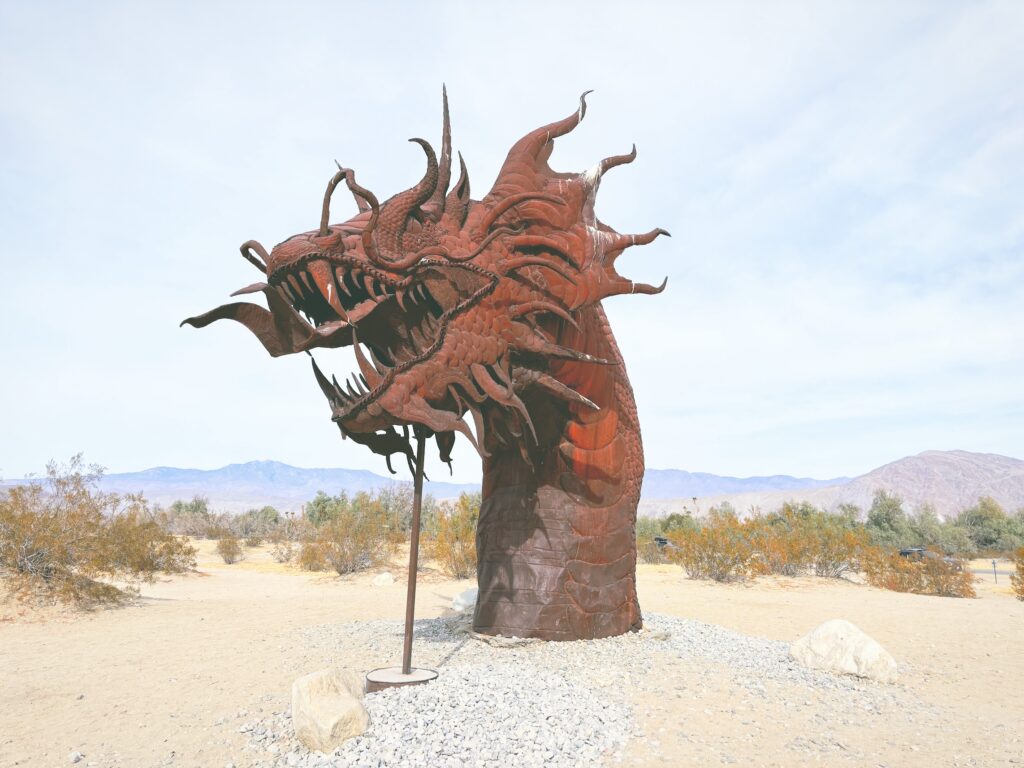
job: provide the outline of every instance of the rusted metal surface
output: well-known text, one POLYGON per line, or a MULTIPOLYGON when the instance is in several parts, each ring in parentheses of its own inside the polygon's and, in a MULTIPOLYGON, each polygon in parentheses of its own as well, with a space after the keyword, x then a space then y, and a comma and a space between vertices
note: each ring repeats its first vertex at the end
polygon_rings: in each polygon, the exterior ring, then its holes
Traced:
POLYGON ((484 461, 483 502, 478 530, 479 598, 473 624, 478 632, 550 639, 594 638, 619 634, 642 626, 635 588, 635 517, 643 471, 643 454, 633 393, 600 301, 615 294, 657 294, 666 287, 635 283, 618 274, 615 263, 628 247, 651 243, 664 229, 635 235, 618 233, 595 217, 594 203, 603 174, 633 160, 637 152, 608 157, 583 173, 555 173, 548 164, 554 140, 574 130, 586 112, 585 93, 572 115, 528 133, 512 147, 491 191, 480 200, 471 200, 468 171, 460 155, 460 177, 449 191, 453 151, 446 96, 440 159, 426 140, 414 139, 426 156, 426 169, 419 183, 383 202, 356 182, 354 171, 340 166, 327 185, 318 229, 288 238, 268 252, 253 240, 242 246, 242 253, 266 278, 236 293, 263 293, 269 308, 246 302, 229 303, 184 322, 199 328, 219 319, 233 319, 249 328, 272 356, 352 346, 358 372, 343 384, 313 363, 313 372, 342 434, 385 456, 390 470, 395 453, 414 463, 409 430, 413 425, 435 437, 442 461, 450 462, 456 432, 473 441, 484 461), (332 197, 342 181, 353 196, 358 213, 341 224, 329 224, 332 197), (475 424, 475 435, 462 419, 468 414, 475 424))
POLYGON ((404 631, 402 673, 406 675, 410 675, 414 621, 419 543, 421 520, 422 499, 425 453, 425 436, 421 429, 417 428, 417 441, 414 480, 414 491, 411 524, 411 535, 407 587, 407 598, 404 631))

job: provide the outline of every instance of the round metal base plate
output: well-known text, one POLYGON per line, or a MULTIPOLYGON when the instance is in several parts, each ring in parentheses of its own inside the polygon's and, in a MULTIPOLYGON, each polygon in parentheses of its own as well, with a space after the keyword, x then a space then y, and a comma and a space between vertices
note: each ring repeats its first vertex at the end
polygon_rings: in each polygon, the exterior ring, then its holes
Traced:
POLYGON ((436 670, 421 668, 412 668, 409 674, 403 674, 401 666, 375 669, 366 674, 365 693, 371 693, 391 687, 415 685, 426 683, 432 681, 437 678, 438 674, 436 670))

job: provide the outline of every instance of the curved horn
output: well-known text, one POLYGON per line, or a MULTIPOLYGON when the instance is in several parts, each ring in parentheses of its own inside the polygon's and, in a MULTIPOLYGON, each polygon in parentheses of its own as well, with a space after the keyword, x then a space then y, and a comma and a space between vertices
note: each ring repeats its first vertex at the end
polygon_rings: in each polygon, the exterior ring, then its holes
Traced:
POLYGON ((328 183, 325 193, 322 205, 322 211, 319 230, 319 237, 325 237, 329 234, 328 223, 330 208, 330 202, 333 192, 337 185, 345 176, 345 170, 339 166, 339 169, 332 177, 328 183))
POLYGON ((433 149, 427 141, 419 138, 414 138, 409 140, 420 145, 427 157, 427 170, 419 183, 410 189, 396 195, 382 205, 377 226, 378 247, 388 257, 402 250, 402 240, 410 214, 430 198, 438 182, 438 168, 436 156, 433 149))
POLYGON ((355 198, 364 202, 372 212, 370 217, 362 232, 361 238, 365 253, 369 259, 377 265, 387 267, 390 262, 379 254, 374 238, 374 233, 380 214, 380 205, 376 197, 373 193, 359 185, 355 180, 354 173, 351 169, 344 169, 344 177, 348 188, 355 198))
POLYGON ((451 174, 451 131, 449 110, 446 86, 443 85, 443 120, 442 143, 439 165, 438 180, 436 186, 430 199, 424 207, 429 209, 432 220, 438 221, 444 213, 446 200, 445 196, 447 192, 451 174))
MULTIPOLYGON (((371 208, 366 198, 362 197, 352 189, 351 185, 348 185, 351 192, 356 203, 358 211, 361 213, 371 210, 371 208)), ((354 173, 349 169, 344 169, 335 159, 335 163, 339 171, 343 172, 345 175, 346 180, 354 173)), ((353 182, 354 180, 354 176, 352 176, 353 182)))
POLYGON ((470 184, 467 168, 460 151, 459 155, 460 165, 460 173, 459 180, 447 196, 444 211, 459 224, 460 229, 464 223, 468 214, 470 198, 470 184))

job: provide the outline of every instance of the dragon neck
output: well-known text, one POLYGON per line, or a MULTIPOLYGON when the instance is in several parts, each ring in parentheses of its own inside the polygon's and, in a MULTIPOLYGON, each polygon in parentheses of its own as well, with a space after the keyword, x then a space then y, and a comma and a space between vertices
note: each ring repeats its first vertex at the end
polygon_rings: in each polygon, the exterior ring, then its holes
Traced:
POLYGON ((643 472, 643 458, 634 400, 618 350, 602 309, 597 305, 577 313, 579 331, 569 326, 557 336, 563 345, 609 361, 608 365, 564 361, 551 365, 550 374, 592 401, 598 409, 557 399, 546 393, 526 393, 523 398, 537 431, 537 447, 524 458, 522 444, 531 440, 528 435, 493 447, 484 464, 483 497, 477 534, 479 600, 473 626, 482 633, 537 637, 553 640, 605 637, 640 628, 641 620, 635 589, 635 519, 643 472))

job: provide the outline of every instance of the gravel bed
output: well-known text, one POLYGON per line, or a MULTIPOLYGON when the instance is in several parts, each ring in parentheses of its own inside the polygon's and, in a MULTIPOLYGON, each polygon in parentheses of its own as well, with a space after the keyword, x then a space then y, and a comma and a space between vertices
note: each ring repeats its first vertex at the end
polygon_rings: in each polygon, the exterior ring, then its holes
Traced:
MULTIPOLYGON (((630 738, 639 734, 630 697, 637 692, 662 690, 661 669, 681 669, 699 683, 701 676, 725 670, 736 685, 755 698, 790 697, 794 689, 813 691, 826 701, 832 718, 879 712, 900 705, 901 688, 805 669, 789 658, 787 643, 752 637, 692 620, 647 613, 644 631, 600 640, 550 643, 524 640, 487 640, 471 634, 467 615, 421 620, 415 623, 414 664, 439 669, 439 679, 427 685, 387 690, 365 696, 372 723, 369 730, 329 755, 308 751, 295 741, 286 702, 270 717, 241 725, 252 750, 262 754, 266 766, 295 768, 415 766, 553 766, 573 768, 614 762, 630 738)), ((337 665, 359 668, 390 665, 401 646, 402 622, 370 621, 310 627, 299 631, 299 644, 327 651, 337 665)))

